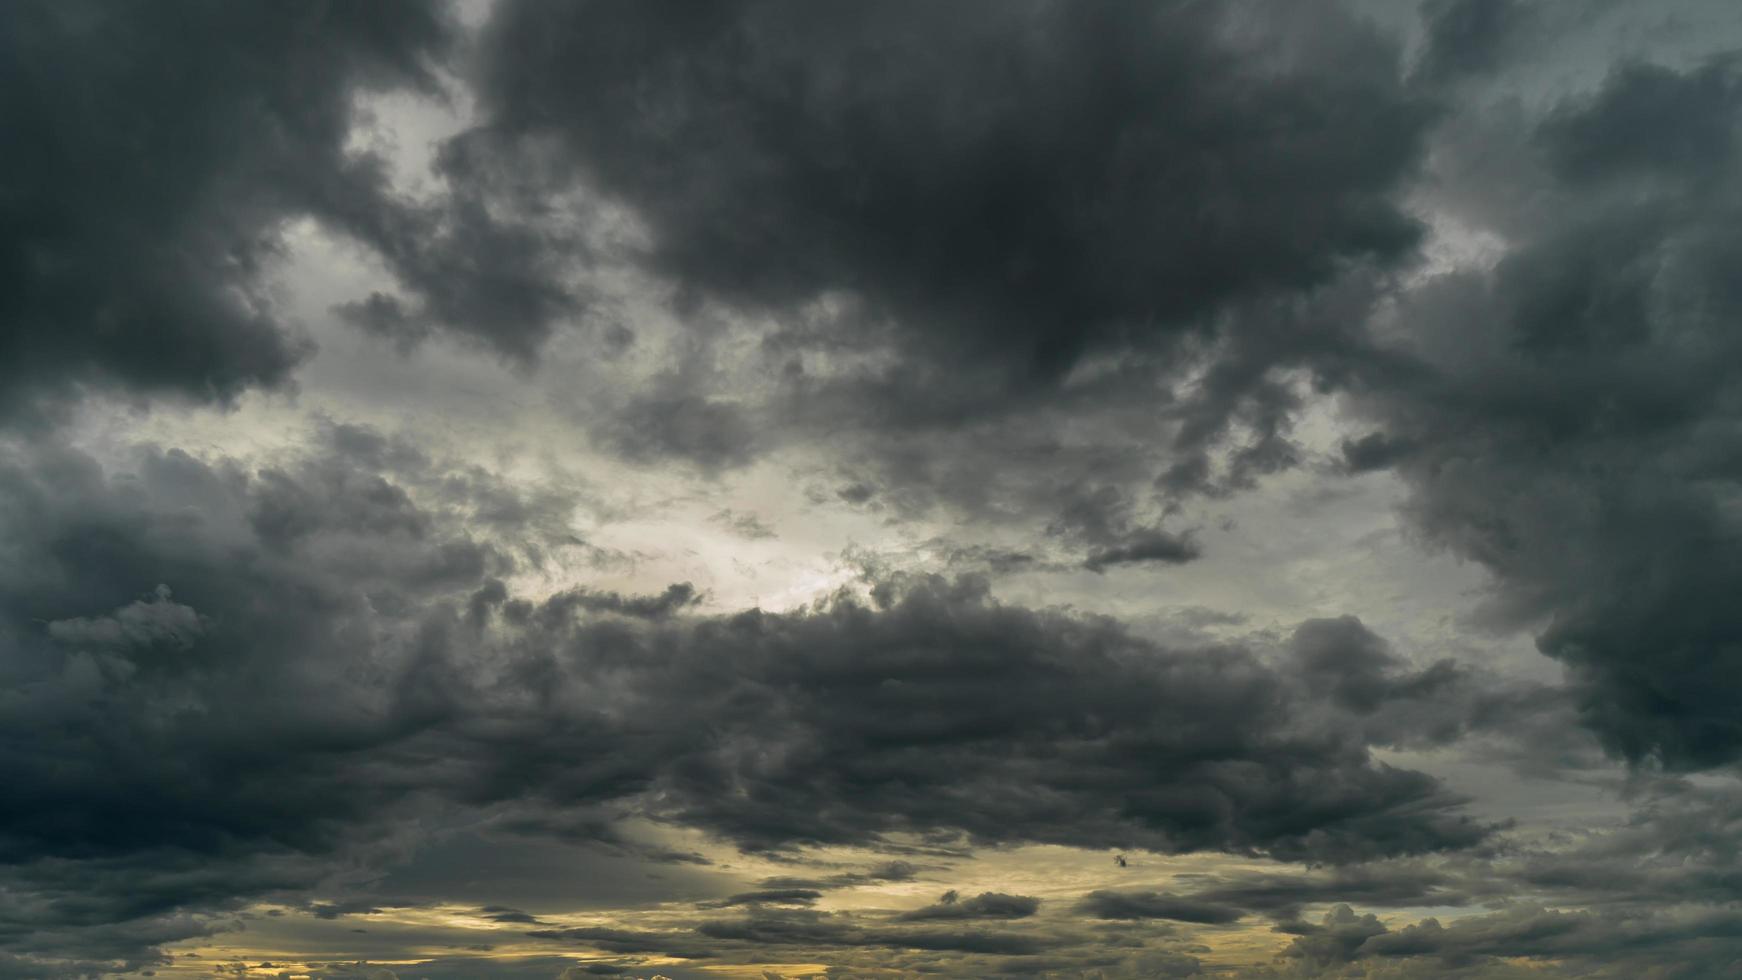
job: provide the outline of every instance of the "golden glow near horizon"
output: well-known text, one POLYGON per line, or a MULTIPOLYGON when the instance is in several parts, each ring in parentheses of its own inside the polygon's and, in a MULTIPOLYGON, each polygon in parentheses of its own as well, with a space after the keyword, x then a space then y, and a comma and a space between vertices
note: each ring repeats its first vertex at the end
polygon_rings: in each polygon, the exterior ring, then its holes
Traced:
MULTIPOLYGON (((444 976, 464 976, 469 961, 485 976, 491 964, 537 964, 557 970, 595 966, 623 970, 622 976, 650 978, 664 973, 731 978, 823 974, 836 959, 807 962, 744 951, 722 951, 717 958, 696 959, 617 950, 581 939, 529 937, 530 931, 615 930, 633 934, 687 935, 697 925, 734 918, 745 910, 704 900, 669 902, 605 911, 564 911, 560 899, 526 909, 444 903, 396 905, 384 898, 380 906, 322 919, 303 906, 264 903, 250 907, 231 919, 231 928, 203 941, 172 946, 173 962, 156 968, 160 976, 322 977, 335 970, 388 971, 399 980, 415 980, 421 965, 438 962, 444 976), (535 922, 498 920, 504 912, 527 913, 535 922)), ((1030 895, 1042 900, 1038 916, 995 924, 1009 931, 1040 935, 1079 925, 1068 913, 1087 893, 1101 889, 1186 895, 1210 883, 1262 876, 1308 881, 1324 876, 1323 869, 1215 854, 1161 855, 1133 852, 1119 866, 1111 852, 1052 846, 1023 846, 934 859, 908 859, 920 869, 911 880, 863 882, 825 890, 806 909, 871 928, 934 901, 947 889, 966 897, 988 892, 1030 895)), ((1222 926, 1155 920, 1135 925, 1120 941, 1145 940, 1159 949, 1188 949, 1207 974, 1277 964, 1293 938, 1262 918, 1251 916, 1222 926)), ((812 850, 797 859, 771 860, 703 846, 726 872, 722 890, 751 892, 768 879, 822 877, 891 860, 889 855, 861 849, 812 850)), ((1478 905, 1395 909, 1378 916, 1394 931, 1431 916, 1446 925, 1487 912, 1478 905)), ((1316 923, 1336 902, 1314 901, 1302 905, 1303 920, 1316 923)), ((879 975, 869 965, 861 975, 879 975)))

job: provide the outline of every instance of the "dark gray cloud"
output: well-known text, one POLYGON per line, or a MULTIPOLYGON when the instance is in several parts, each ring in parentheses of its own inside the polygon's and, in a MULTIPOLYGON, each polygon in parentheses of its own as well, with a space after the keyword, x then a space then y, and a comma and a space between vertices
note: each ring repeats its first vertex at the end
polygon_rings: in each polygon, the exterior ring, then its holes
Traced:
POLYGON ((605 442, 618 453, 632 461, 651 462, 679 458, 710 469, 740 465, 754 458, 760 430, 743 409, 730 401, 692 394, 656 392, 635 397, 614 416, 604 434, 605 442))
POLYGON ((284 384, 310 347, 276 310, 262 275, 278 255, 281 225, 299 215, 325 212, 338 198, 372 200, 381 179, 377 162, 345 153, 354 96, 360 89, 436 90, 433 62, 451 42, 440 8, 418 3, 287 6, 193 2, 145 6, 24 2, 0 11, 0 118, 10 145, 0 168, 0 410, 17 413, 39 396, 63 396, 72 385, 117 385, 136 393, 224 399, 253 384, 284 384))
MULTIPOLYGON (((674 583, 657 595, 625 595, 615 592, 578 589, 565 592, 546 601, 540 612, 544 615, 561 618, 568 615, 571 609, 597 613, 613 613, 636 618, 659 619, 671 616, 699 603, 701 599, 692 585, 687 583, 674 583)), ((498 590, 486 586, 491 590, 478 596, 483 604, 507 599, 506 589, 498 590)))
POLYGON ((537 916, 518 909, 501 906, 487 906, 480 909, 480 913, 495 922, 518 924, 535 924, 539 922, 537 916))
POLYGON ((735 894, 716 902, 704 903, 704 907, 723 908, 738 906, 771 904, 775 905, 804 906, 812 905, 823 894, 819 890, 807 888, 771 888, 735 894))
POLYGON ((1420 229, 1394 199, 1413 169, 1435 109, 1404 82, 1397 44, 1329 1, 1277 11, 1244 4, 1081 5, 1041 2, 957 5, 740 2, 715 7, 501 4, 486 29, 478 78, 482 125, 457 140, 481 185, 531 172, 559 191, 582 187, 630 210, 648 237, 626 257, 669 282, 706 343, 715 306, 775 321, 759 334, 764 390, 753 394, 684 369, 617 407, 599 429, 605 443, 634 458, 687 458, 708 467, 733 466, 794 438, 831 439, 855 429, 867 463, 879 469, 942 465, 957 447, 926 444, 978 419, 1001 430, 979 435, 1009 446, 1051 401, 1118 402, 1123 391, 1147 404, 1149 456, 1167 449, 1172 494, 1241 485, 1299 460, 1287 436, 1297 401, 1280 372, 1300 367, 1333 384, 1366 346, 1357 329, 1367 275, 1412 254, 1420 229), (1208 449, 1245 432, 1227 474, 1211 473, 1208 449), (1156 434, 1156 411, 1175 387, 1192 391, 1156 434))
POLYGON ((1345 439, 1341 447, 1344 467, 1352 474, 1386 469, 1405 459, 1415 447, 1392 438, 1381 432, 1374 432, 1357 439, 1345 439))
POLYGON ((1510 976, 1520 960, 1565 976, 1620 977, 1647 974, 1680 979, 1720 975, 1732 969, 1742 948, 1742 921, 1730 910, 1633 910, 1621 913, 1566 911, 1527 906, 1458 920, 1447 926, 1433 917, 1393 930, 1370 913, 1360 914, 1341 904, 1291 945, 1284 955, 1325 971, 1325 975, 1344 975, 1333 968, 1345 963, 1401 962, 1407 964, 1404 976, 1510 976))
POLYGON ((863 871, 843 872, 822 877, 808 878, 792 876, 777 876, 762 879, 758 884, 764 888, 796 888, 820 890, 842 888, 874 883, 910 881, 917 877, 921 868, 907 861, 895 860, 876 865, 863 871))
POLYGON ((1151 528, 1134 532, 1120 543, 1092 550, 1084 562, 1084 567, 1099 573, 1111 566, 1149 563, 1182 564, 1200 557, 1199 548, 1189 535, 1173 534, 1160 529, 1151 528))
POLYGON ((572 943, 620 954, 652 953, 684 959, 733 961, 748 952, 785 957, 833 959, 843 953, 885 956, 891 949, 921 954, 963 954, 973 957, 976 966, 999 973, 1017 965, 1009 960, 1081 945, 1087 937, 1069 932, 1032 930, 1022 932, 965 924, 950 926, 895 919, 874 913, 852 914, 754 905, 739 917, 703 920, 690 928, 636 931, 586 927, 560 930, 534 930, 529 937, 550 942, 572 943))
POLYGON ((334 312, 346 321, 407 351, 441 330, 473 342, 523 368, 532 368, 559 318, 577 318, 586 310, 586 292, 570 282, 588 250, 573 222, 553 222, 551 202, 475 167, 463 139, 444 144, 433 169, 445 192, 431 204, 408 202, 383 185, 334 203, 319 215, 329 228, 372 250, 394 276, 405 298, 378 291, 335 305, 334 312))
POLYGON ((1311 696, 1337 706, 1360 727, 1367 743, 1406 749, 1434 749, 1471 737, 1484 741, 1489 757, 1532 775, 1579 770, 1600 761, 1594 745, 1576 729, 1576 708, 1566 688, 1499 676, 1488 670, 1443 659, 1421 666, 1409 663, 1355 617, 1309 620, 1298 625, 1286 643, 1286 655, 1311 696))
POLYGON ((1171 532, 1158 526, 1146 525, 1141 518, 1141 503, 1114 483, 1091 483, 1083 481, 1054 496, 1055 515, 1047 526, 1047 533, 1088 552, 1082 566, 1099 574, 1109 567, 1150 563, 1185 564, 1200 557, 1200 549, 1191 532, 1171 532))
POLYGON ((1300 920, 1306 907, 1353 902, 1377 907, 1460 906, 1472 902, 1472 894, 1484 892, 1479 882, 1466 879, 1460 873, 1410 860, 1372 863, 1322 872, 1285 872, 1181 877, 1175 881, 1179 891, 1097 889, 1084 897, 1077 907, 1080 914, 1106 920, 1162 920, 1206 924, 1229 924, 1251 915, 1271 919, 1280 931, 1295 933, 1315 930, 1300 920))
POLYGON ((1203 881, 1187 900, 1221 908, 1235 908, 1272 919, 1288 927, 1298 923, 1305 906, 1347 902, 1373 906, 1459 906, 1468 904, 1470 882, 1448 871, 1408 861, 1372 864, 1320 874, 1264 873, 1214 877, 1203 881))
POLYGON ((1372 913, 1358 914, 1347 905, 1338 905, 1324 915, 1320 923, 1305 928, 1305 934, 1296 939, 1284 953, 1285 957, 1301 960, 1308 965, 1321 967, 1350 961, 1356 958, 1364 944, 1370 939, 1387 934, 1388 928, 1372 913))
POLYGON ((651 954, 684 959, 708 959, 716 954, 706 940, 689 932, 662 932, 601 927, 576 927, 564 929, 534 930, 526 934, 532 938, 580 943, 614 953, 633 954, 651 954))
POLYGON ((343 316, 404 346, 443 328, 530 365, 556 317, 581 309, 564 269, 582 249, 575 235, 544 221, 522 191, 470 166, 463 140, 448 144, 436 161, 441 194, 428 203, 410 200, 392 187, 387 160, 353 137, 373 125, 358 100, 369 93, 408 93, 443 103, 454 98, 444 79, 459 41, 445 5, 432 3, 314 4, 295 8, 185 0, 150 7, 77 2, 10 4, 0 20, 0 121, 15 142, 0 168, 0 389, 0 412, 38 417, 78 390, 116 389, 130 396, 226 401, 251 386, 285 386, 314 347, 287 315, 272 276, 286 252, 284 228, 304 217, 372 252, 396 276, 409 299, 378 292, 340 305, 343 316))
POLYGON ((934 904, 903 913, 898 917, 900 921, 923 921, 989 919, 1021 919, 1033 916, 1040 908, 1040 900, 1034 897, 993 892, 984 892, 964 899, 954 890, 946 891, 934 904))
POLYGON ((1426 29, 1424 49, 1417 70, 1420 77, 1431 83, 1442 83, 1489 73, 1510 58, 1527 37, 1539 14, 1536 5, 1515 0, 1428 0, 1421 5, 1426 29))
MULTIPOLYGON (((5 909, 6 929, 27 928, 23 949, 48 954, 61 930, 92 930, 139 944, 118 958, 149 956, 149 944, 216 928, 187 911, 222 909, 241 897, 312 887, 330 870, 324 858, 384 837, 391 815, 430 790, 427 750, 410 746, 446 718, 441 646, 460 623, 465 593, 521 562, 511 538, 487 544, 464 530, 470 500, 434 507, 413 502, 407 488, 441 480, 439 467, 399 477, 331 445, 287 465, 249 471, 227 460, 207 463, 177 451, 145 450, 127 475, 109 475, 88 458, 55 447, 11 445, 0 464, 8 558, 0 569, 0 641, 9 691, 0 768, 13 792, 0 810, 0 853, 19 904, 5 909)), ((113 950, 114 941, 83 936, 69 949, 113 950)))
POLYGON ((735 3, 699 12, 676 5, 546 7, 507 3, 490 24, 482 86, 492 138, 502 143, 544 136, 560 142, 578 175, 634 207, 655 235, 650 260, 688 288, 784 312, 834 290, 859 294, 869 325, 884 317, 947 360, 988 357, 1024 376, 1057 377, 1088 349, 1156 332, 1178 333, 1238 296, 1328 282, 1340 260, 1397 255, 1417 233, 1388 197, 1412 161, 1427 113, 1402 90, 1394 48, 1327 4, 1232 43, 1224 13, 1195 4, 1093 7, 1040 3, 965 6, 735 3))
POLYGON ((695 932, 713 939, 752 943, 758 946, 853 947, 879 947, 1016 956, 1036 953, 1064 944, 1055 938, 1028 932, 962 928, 924 927, 895 928, 860 924, 849 916, 806 910, 786 910, 754 909, 744 919, 707 922, 698 926, 695 932))
POLYGON ((1078 907, 1085 914, 1099 919, 1130 920, 1158 919, 1205 924, 1223 924, 1236 921, 1244 915, 1241 909, 1162 892, 1097 890, 1087 895, 1078 907))
MULTIPOLYGON (((513 596, 501 579, 553 547, 540 520, 509 536, 485 518, 502 496, 474 469, 407 452, 365 429, 330 427, 304 452, 263 468, 150 448, 128 472, 108 472, 86 456, 40 444, 12 443, 2 465, 9 560, 0 571, 0 630, 10 651, 6 681, 20 695, 4 715, 5 743, 30 749, 0 754, 10 807, 0 808, 0 856, 25 903, 11 929, 42 915, 57 928, 127 929, 254 896, 310 889, 340 860, 386 840, 396 816, 430 804, 511 808, 501 828, 625 847, 611 829, 615 813, 634 812, 703 829, 751 849, 890 842, 907 832, 989 843, 1045 842, 1176 851, 1216 849, 1336 862, 1472 846, 1488 834, 1435 779, 1372 761, 1358 716, 1312 703, 1309 676, 1234 647, 1171 650, 1134 637, 1114 622, 999 604, 974 580, 883 578, 868 602, 847 597, 791 614, 694 615, 687 585, 645 598, 576 590, 534 602, 513 596)), ((924 917, 1007 917, 1027 900, 989 894, 924 917)), ((912 876, 900 862, 848 875, 832 885, 912 876)), ((987 947, 1034 950, 1037 941, 998 938, 987 947)), ((964 949, 941 932, 917 948, 964 949)), ((384 898, 322 909, 383 908, 384 898)), ((1313 678, 1344 669, 1311 660, 1313 678)))
MULTIPOLYGON (((666 698, 690 714, 720 718, 723 747, 674 767, 662 785, 672 818, 712 829, 748 846, 862 841, 899 831, 956 830, 988 842, 1025 839, 1099 847, 1130 844, 1161 850, 1221 847, 1344 860, 1366 854, 1457 846, 1480 839, 1480 827, 1456 817, 1441 789, 1418 775, 1370 763, 1360 743, 1332 733, 1294 734, 1292 685, 1235 649, 1165 653, 1107 624, 990 605, 980 585, 923 580, 881 585, 872 608, 845 602, 808 617, 743 615, 648 639, 641 662, 669 679, 647 711, 659 714, 666 698), (984 679, 995 676, 998 697, 988 699, 984 679)), ((555 670, 587 635, 568 632, 539 641, 556 652, 555 670)))
POLYGON ((1519 239, 1493 270, 1446 274, 1410 294, 1400 315, 1413 332, 1404 343, 1416 366, 1404 374, 1371 377, 1365 404, 1381 431, 1348 451, 1352 467, 1392 464, 1416 490, 1408 514, 1430 538, 1489 568, 1497 582, 1489 614, 1500 626, 1536 625, 1540 650, 1568 665, 1581 688, 1584 719, 1622 756, 1698 768, 1729 762, 1742 750, 1735 653, 1742 626, 1732 595, 1742 578, 1733 501, 1739 472, 1733 445, 1741 353, 1729 325, 1741 309, 1730 272, 1739 254, 1734 220, 1742 194, 1734 173, 1739 88, 1733 63, 1721 60, 1682 71, 1643 65, 1618 68, 1597 92, 1560 103, 1528 133, 1515 177, 1491 193, 1534 187, 1508 232, 1519 239))

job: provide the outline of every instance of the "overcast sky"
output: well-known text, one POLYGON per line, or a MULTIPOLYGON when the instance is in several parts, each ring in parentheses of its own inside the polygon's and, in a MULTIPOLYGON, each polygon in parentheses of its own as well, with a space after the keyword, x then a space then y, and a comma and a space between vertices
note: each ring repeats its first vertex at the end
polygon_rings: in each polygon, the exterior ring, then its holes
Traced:
POLYGON ((1742 7, 1731 0, 1460 0, 525 2, 10 0, 0 18, 0 979, 126 976, 392 980, 808 977, 1709 978, 1742 973, 1742 7))

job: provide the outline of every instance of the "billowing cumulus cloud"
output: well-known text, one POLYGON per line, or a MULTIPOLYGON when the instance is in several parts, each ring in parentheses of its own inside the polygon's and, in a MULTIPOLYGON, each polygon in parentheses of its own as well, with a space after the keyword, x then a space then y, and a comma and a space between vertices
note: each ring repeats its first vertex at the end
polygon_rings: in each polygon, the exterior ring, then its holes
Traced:
POLYGON ((1685 768, 1728 762, 1742 746, 1731 665, 1739 623, 1727 598, 1736 583, 1735 473, 1726 444, 1735 420, 1734 294, 1727 271, 1736 254, 1731 224, 1737 189, 1730 175, 1739 91, 1732 67, 1722 60, 1681 71, 1642 65, 1618 67, 1595 93, 1558 105, 1520 137, 1537 203, 1504 230, 1517 242, 1491 270, 1445 274, 1410 294, 1400 315, 1413 330, 1406 344, 1418 370, 1374 380, 1370 399, 1380 433, 1349 445, 1350 466, 1394 465, 1417 491, 1409 512, 1430 537, 1487 566, 1498 579, 1492 614, 1504 621, 1538 624, 1540 649, 1570 666, 1582 685, 1585 717, 1618 753, 1685 768))
MULTIPOLYGON (((78 453, 18 445, 7 460, 9 559, 0 599, 9 646, 11 744, 32 746, 0 759, 13 794, 0 853, 47 911, 75 888, 125 921, 314 883, 328 861, 385 839, 395 816, 423 803, 567 810, 606 804, 710 832, 752 850, 894 841, 899 834, 949 835, 984 844, 1035 842, 1172 851, 1219 850, 1336 862, 1469 847, 1489 833, 1432 777, 1374 762, 1354 718, 1308 700, 1317 682, 1293 665, 1272 666, 1237 647, 1171 650, 1137 638, 1108 621, 999 604, 978 583, 927 578, 879 581, 865 602, 844 596, 793 614, 682 615, 694 591, 680 584, 655 597, 572 590, 531 602, 502 587, 539 542, 469 532, 483 495, 441 496, 449 474, 438 460, 385 458, 372 434, 346 429, 270 469, 147 448, 130 472, 111 472, 78 453)), ((1035 911, 1034 899, 989 892, 907 914, 906 921, 1019 918, 1035 911)), ((809 905, 821 892, 798 885, 737 894, 721 905, 809 905)), ((898 863, 841 882, 899 880, 913 871, 898 863)))
POLYGON ((1385 40, 1329 7, 1264 25, 1256 8, 1221 10, 1195 3, 1087 8, 1047 3, 971 6, 734 3, 711 8, 504 5, 488 28, 482 90, 495 142, 554 139, 576 176, 627 202, 652 229, 649 261, 687 286, 755 306, 787 312, 839 291, 862 301, 865 329, 885 320, 912 334, 906 341, 952 365, 982 357, 1020 377, 1056 378, 1094 347, 1186 332, 1223 304, 1270 289, 1300 289, 1330 280, 1339 260, 1393 256, 1416 240, 1417 228, 1387 197, 1412 161, 1427 113, 1398 83, 1397 54, 1385 40))
MULTIPOLYGON (((1296 398, 1282 371, 1338 378, 1366 347, 1355 328, 1373 274, 1411 254, 1422 229, 1397 201, 1435 110, 1405 82, 1397 43, 1330 3, 1279 12, 1251 4, 1080 5, 1030 2, 963 6, 746 3, 711 7, 501 4, 484 32, 478 85, 480 125, 451 144, 484 173, 546 181, 550 194, 590 193, 628 211, 642 236, 614 256, 665 280, 704 347, 731 334, 716 310, 771 324, 755 340, 756 373, 739 383, 685 366, 594 425, 603 441, 634 459, 680 458, 711 467, 744 465, 760 453, 848 428, 864 430, 864 464, 891 479, 910 466, 937 468, 977 444, 959 439, 963 422, 984 422, 980 446, 1020 452, 1037 436, 1056 444, 1071 424, 1048 409, 1054 399, 1141 413, 1070 449, 1166 456, 1149 467, 1174 495, 1241 484, 1299 461, 1287 434, 1296 398), (1240 451, 1213 468, 1207 452, 1232 438, 1240 451)), ((1090 559, 1095 564, 1183 560, 1191 549, 1153 534, 1090 559)), ((902 487, 904 494, 963 503, 969 488, 902 487)))

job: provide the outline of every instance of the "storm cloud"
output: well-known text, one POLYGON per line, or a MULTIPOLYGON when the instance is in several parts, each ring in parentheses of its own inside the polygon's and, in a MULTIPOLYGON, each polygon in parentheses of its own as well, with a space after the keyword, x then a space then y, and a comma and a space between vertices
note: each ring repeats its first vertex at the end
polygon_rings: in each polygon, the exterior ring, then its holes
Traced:
POLYGON ((1709 977, 1742 964, 1742 801, 1739 248, 1742 24, 1731 4, 1489 0, 816 2, 22 3, 0 17, 0 642, 0 977, 812 976, 1709 977))
POLYGON ((154 9, 95 3, 13 5, 0 15, 0 113, 11 143, 0 169, 0 264, 4 411, 28 411, 35 396, 62 396, 71 385, 116 385, 141 393, 224 399, 253 384, 282 385, 309 352, 308 341, 277 310, 261 272, 273 262, 284 222, 328 207, 336 198, 371 194, 379 178, 369 160, 346 155, 352 98, 360 88, 431 90, 434 61, 450 41, 444 19, 428 4, 388 3, 361 8, 323 4, 282 7, 181 2, 154 9))
POLYGON ((1538 623, 1538 647, 1570 667, 1582 686, 1585 718, 1618 753, 1682 768, 1728 763, 1742 746, 1733 687, 1737 537, 1730 505, 1737 478, 1727 436, 1734 422, 1738 356, 1730 326, 1738 310, 1728 270, 1737 254, 1731 227, 1737 189, 1731 176, 1738 90, 1732 65, 1720 61, 1680 71, 1642 65, 1617 68, 1594 94, 1559 106, 1522 137, 1539 203, 1514 228, 1519 241, 1490 271, 1447 274, 1412 294, 1405 315, 1417 332, 1407 346, 1420 368, 1404 384, 1376 378, 1368 401, 1382 429, 1351 448, 1352 466, 1394 465, 1417 491, 1408 511, 1426 534, 1491 569, 1498 581, 1491 612, 1501 622, 1538 623))
MULTIPOLYGON (((440 461, 413 458, 375 469, 368 432, 342 431, 269 470, 147 447, 131 472, 112 473, 76 453, 21 444, 7 458, 9 573, 0 583, 14 704, 7 716, 12 743, 32 747, 0 758, 11 793, 0 857, 52 907, 64 888, 112 903, 121 921, 315 883, 338 857, 384 839, 394 814, 423 801, 561 809, 609 804, 717 834, 750 850, 893 841, 899 834, 948 834, 985 845, 1036 842, 1173 851, 1218 850, 1334 862, 1471 847, 1488 834, 1434 778, 1373 761, 1358 726, 1322 713, 1305 678, 1235 647, 1172 650, 1135 637, 1110 621, 998 604, 976 580, 892 579, 793 614, 679 615, 694 595, 686 585, 649 597, 566 591, 537 602, 513 597, 500 584, 539 540, 483 539, 466 530, 478 499, 434 493, 448 484, 440 461)), ((1008 918, 1030 900, 989 893, 910 915, 909 919, 1008 918)), ((812 901, 815 889, 745 892, 727 905, 812 901)))

